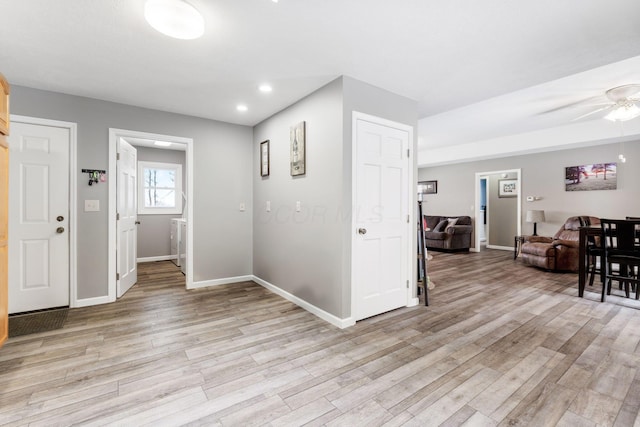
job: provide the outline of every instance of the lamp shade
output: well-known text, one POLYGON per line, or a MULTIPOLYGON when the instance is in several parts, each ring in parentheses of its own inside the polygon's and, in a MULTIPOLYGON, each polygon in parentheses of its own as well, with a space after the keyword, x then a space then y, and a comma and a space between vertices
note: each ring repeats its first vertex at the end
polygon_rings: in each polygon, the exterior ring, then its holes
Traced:
POLYGON ((545 221, 545 217, 544 210, 528 210, 526 213, 525 221, 529 223, 534 223, 543 222, 545 221))

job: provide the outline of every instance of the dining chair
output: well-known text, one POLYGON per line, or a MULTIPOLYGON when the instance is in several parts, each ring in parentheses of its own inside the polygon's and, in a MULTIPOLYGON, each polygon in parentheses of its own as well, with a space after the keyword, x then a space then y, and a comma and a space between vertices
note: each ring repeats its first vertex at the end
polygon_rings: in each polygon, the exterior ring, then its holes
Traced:
POLYGON ((604 241, 604 256, 605 280, 603 284, 601 301, 605 301, 607 295, 611 295, 611 282, 615 280, 624 285, 625 293, 628 298, 629 294, 629 284, 635 289, 635 298, 638 299, 640 295, 638 284, 640 283, 640 278, 638 277, 637 270, 640 266, 640 245, 636 244, 637 237, 640 232, 640 220, 627 220, 601 219, 602 237, 604 241), (616 264, 619 266, 617 272, 613 271, 612 264, 616 264))

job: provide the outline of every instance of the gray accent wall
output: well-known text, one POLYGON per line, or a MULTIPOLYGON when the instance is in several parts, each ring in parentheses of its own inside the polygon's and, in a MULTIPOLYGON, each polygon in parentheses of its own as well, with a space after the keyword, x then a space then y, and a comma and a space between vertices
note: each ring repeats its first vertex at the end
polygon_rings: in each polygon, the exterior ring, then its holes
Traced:
POLYGON ((13 86, 11 96, 12 114, 72 122, 78 123, 77 171, 78 185, 77 237, 78 267, 78 299, 107 296, 108 290, 107 269, 108 235, 108 185, 115 185, 115 171, 107 171, 107 183, 88 186, 80 168, 108 169, 108 128, 116 128, 191 138, 194 140, 194 213, 194 255, 194 282, 248 275, 252 274, 252 179, 253 161, 252 128, 248 127, 92 99, 17 86, 13 86), (96 199, 100 201, 100 212, 83 212, 84 199, 96 199), (240 212, 238 208, 240 203, 247 203, 246 212, 240 212))
POLYGON ((546 221, 538 224, 538 235, 553 236, 564 223, 568 217, 578 215, 590 215, 598 217, 621 218, 640 215, 640 141, 622 143, 618 143, 493 159, 449 165, 420 168, 418 180, 438 180, 438 193, 425 196, 426 211, 438 215, 458 215, 467 214, 476 217, 471 209, 475 200, 475 173, 521 168, 522 202, 522 233, 527 235, 532 233, 533 225, 523 221, 528 209, 540 209, 545 211, 546 221), (610 162, 618 162, 618 156, 622 151, 626 155, 627 163, 618 163, 617 190, 567 192, 564 185, 565 167, 587 164, 610 162), (526 202, 526 196, 540 197, 538 201, 526 202))
MULTIPOLYGON (((138 258, 143 258, 165 256, 170 256, 170 220, 173 218, 180 218, 181 214, 164 215, 158 214, 138 214, 138 220, 140 223, 138 226, 138 241, 137 252, 138 258)), ((183 192, 187 195, 186 186, 186 166, 185 151, 137 146, 137 161, 146 161, 177 164, 182 165, 182 174, 183 192)), ((183 199, 183 210, 186 204, 183 199)))
MULTIPOLYGON (((517 233, 517 197, 498 197, 499 181, 503 179, 517 179, 516 173, 504 177, 500 174, 488 175, 488 210, 487 214, 488 228, 488 234, 487 245, 492 246, 513 247, 514 241, 514 237, 517 233)), ((479 217, 478 221, 480 224, 481 220, 479 217)))
POLYGON ((344 313, 341 296, 344 283, 342 279, 343 261, 342 233, 344 212, 342 203, 343 183, 343 161, 342 80, 338 79, 254 127, 254 245, 253 249, 254 275, 340 318, 344 313), (290 146, 289 133, 290 127, 302 121, 306 121, 306 175, 294 177, 290 176, 290 146), (260 177, 259 143, 266 140, 270 140, 270 176, 260 177), (301 201, 301 212, 295 212, 296 201, 301 201), (266 201, 271 202, 271 212, 266 211, 266 201))
POLYGON ((352 114, 354 110, 417 127, 417 102, 347 77, 341 77, 254 127, 254 244, 253 253, 254 275, 339 318, 345 319, 351 315, 351 234, 352 114), (290 176, 289 128, 301 121, 306 121, 306 175, 295 177, 290 176), (260 177, 259 143, 270 139, 271 160, 269 177, 260 177), (296 200, 301 202, 301 212, 295 212, 296 200), (266 211, 266 201, 271 201, 271 212, 266 211))

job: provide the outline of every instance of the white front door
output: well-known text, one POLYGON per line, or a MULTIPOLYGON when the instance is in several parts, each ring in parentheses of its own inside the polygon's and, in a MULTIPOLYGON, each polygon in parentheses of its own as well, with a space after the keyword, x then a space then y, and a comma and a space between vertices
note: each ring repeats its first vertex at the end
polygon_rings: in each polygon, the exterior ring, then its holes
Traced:
POLYGON ((69 267, 69 165, 70 133, 69 129, 57 127, 13 122, 11 130, 10 149, 9 256, 9 313, 15 313, 70 305, 69 267))
POLYGON ((356 169, 355 198, 355 232, 353 264, 354 274, 354 318, 358 320, 373 316, 408 304, 408 283, 411 265, 409 210, 409 132, 405 129, 391 127, 356 117, 355 124, 355 157, 354 165, 356 169))
POLYGON ((117 259, 116 264, 117 278, 117 297, 119 298, 137 282, 137 178, 137 150, 122 138, 118 138, 117 183, 117 259))

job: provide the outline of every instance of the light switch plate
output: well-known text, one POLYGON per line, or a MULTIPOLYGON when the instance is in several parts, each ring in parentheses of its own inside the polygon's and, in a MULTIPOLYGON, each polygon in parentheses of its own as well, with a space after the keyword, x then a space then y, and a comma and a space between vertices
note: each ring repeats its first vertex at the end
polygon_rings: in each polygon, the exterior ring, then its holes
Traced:
POLYGON ((266 211, 269 212, 271 211, 271 203, 270 201, 266 201, 266 211))
POLYGON ((300 201, 296 201, 296 212, 300 212, 301 210, 301 203, 300 201))
POLYGON ((240 211, 244 212, 246 209, 245 203, 240 203, 239 208, 240 211))
POLYGON ((100 207, 99 200, 85 200, 84 211, 87 212, 95 212, 100 211, 100 207))

